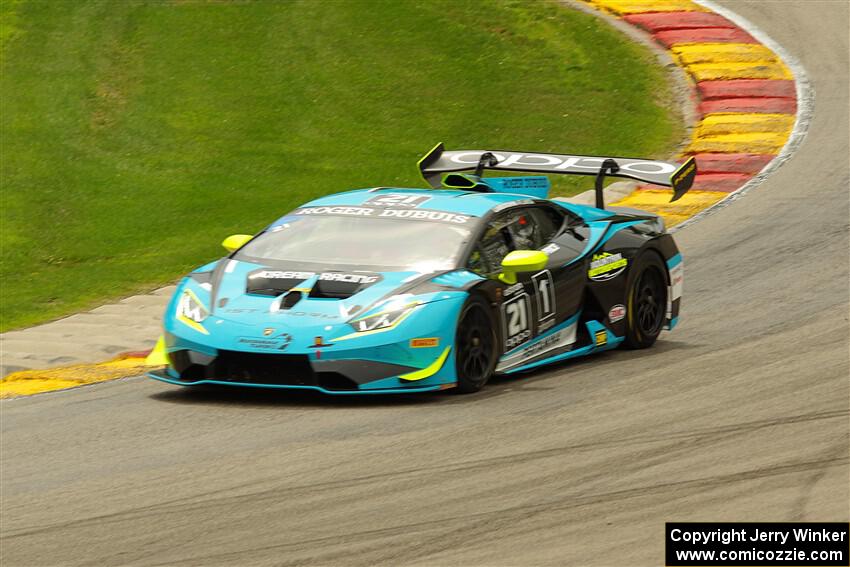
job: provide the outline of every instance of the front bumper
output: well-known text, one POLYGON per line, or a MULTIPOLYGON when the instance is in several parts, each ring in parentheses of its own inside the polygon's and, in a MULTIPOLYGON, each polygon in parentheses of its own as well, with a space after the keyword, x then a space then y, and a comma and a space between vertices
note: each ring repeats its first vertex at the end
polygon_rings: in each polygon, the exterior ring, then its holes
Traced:
POLYGON ((218 384, 267 388, 310 389, 328 393, 386 393, 432 391, 453 387, 456 383, 453 342, 457 316, 464 297, 458 295, 451 300, 437 301, 422 306, 398 327, 381 332, 352 333, 349 326, 305 325, 297 328, 292 320, 276 325, 268 340, 260 336, 266 324, 250 326, 225 321, 209 324, 212 333, 204 334, 166 318, 165 342, 169 365, 165 370, 149 373, 151 378, 178 385, 218 384), (327 337, 316 344, 311 344, 312 338, 320 335, 327 337), (288 338, 284 342, 276 337, 283 330, 288 338))
POLYGON ((191 350, 179 350, 169 353, 170 364, 165 369, 149 372, 149 377, 172 384, 188 386, 204 384, 216 384, 268 388, 310 389, 332 394, 413 392, 441 390, 454 386, 454 380, 442 375, 448 356, 438 357, 431 366, 433 372, 422 379, 406 380, 405 376, 422 372, 421 368, 365 359, 321 360, 306 354, 272 354, 221 350, 214 356, 191 350))
POLYGON ((454 383, 440 384, 421 386, 410 386, 390 388, 382 388, 347 390, 328 389, 318 384, 306 384, 302 385, 288 384, 264 384, 248 382, 239 382, 231 380, 203 379, 195 381, 188 381, 172 378, 166 370, 157 370, 146 373, 148 377, 171 384, 186 386, 211 385, 236 386, 273 389, 304 390, 311 390, 334 395, 355 395, 412 393, 431 392, 454 387, 454 383))

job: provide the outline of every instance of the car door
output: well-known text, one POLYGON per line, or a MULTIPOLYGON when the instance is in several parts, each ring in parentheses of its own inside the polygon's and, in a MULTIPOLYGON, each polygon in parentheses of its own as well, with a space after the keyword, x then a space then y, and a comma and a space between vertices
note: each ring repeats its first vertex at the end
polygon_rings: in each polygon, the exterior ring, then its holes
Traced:
MULTIPOLYGON (((540 250, 549 245, 560 229, 563 220, 557 213, 541 206, 527 206, 513 208, 498 214, 489 222, 471 254, 467 266, 469 270, 494 279, 500 271, 502 259, 513 250, 540 250)), ((515 349, 556 324, 558 312, 556 298, 555 279, 549 266, 537 272, 518 274, 518 283, 502 288, 503 301, 500 307, 501 330, 504 343, 502 347, 504 352, 515 349)))

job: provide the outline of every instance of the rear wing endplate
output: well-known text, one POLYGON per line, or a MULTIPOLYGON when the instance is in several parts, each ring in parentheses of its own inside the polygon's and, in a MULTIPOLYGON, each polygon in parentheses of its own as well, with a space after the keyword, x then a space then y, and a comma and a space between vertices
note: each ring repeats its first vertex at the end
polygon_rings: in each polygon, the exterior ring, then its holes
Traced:
POLYGON ((672 188, 673 192, 671 202, 680 199, 692 186, 697 170, 694 158, 690 158, 682 164, 671 162, 634 158, 553 154, 495 150, 446 150, 441 142, 418 161, 419 169, 424 179, 434 188, 442 187, 442 175, 446 173, 474 170, 479 177, 484 169, 496 171, 518 171, 549 174, 590 175, 597 177, 597 206, 600 205, 602 185, 605 176, 609 175, 672 188))

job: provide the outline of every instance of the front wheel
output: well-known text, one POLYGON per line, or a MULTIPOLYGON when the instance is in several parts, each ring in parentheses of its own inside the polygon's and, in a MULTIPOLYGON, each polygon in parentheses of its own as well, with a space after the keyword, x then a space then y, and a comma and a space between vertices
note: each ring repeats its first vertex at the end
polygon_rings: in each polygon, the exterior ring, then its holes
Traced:
POLYGON ((667 307, 667 288, 665 275, 666 267, 659 257, 654 252, 645 252, 636 259, 635 264, 631 271, 627 288, 627 325, 624 346, 633 349, 646 348, 654 344, 662 329, 667 307))
POLYGON ((455 349, 457 384, 456 393, 471 393, 480 390, 487 382, 495 369, 497 356, 497 348, 495 326, 491 309, 487 301, 480 297, 471 297, 464 306, 460 316, 456 334, 455 349))

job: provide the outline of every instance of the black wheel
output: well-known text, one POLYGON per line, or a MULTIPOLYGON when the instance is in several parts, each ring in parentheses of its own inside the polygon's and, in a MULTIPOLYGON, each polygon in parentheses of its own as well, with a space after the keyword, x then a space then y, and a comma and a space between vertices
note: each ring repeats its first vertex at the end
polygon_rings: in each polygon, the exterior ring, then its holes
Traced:
POLYGON ((487 301, 480 297, 471 297, 464 306, 460 316, 456 334, 455 349, 457 384, 456 393, 469 393, 478 391, 484 386, 492 374, 497 363, 497 347, 495 325, 490 307, 487 301))
POLYGON ((624 346, 631 349, 646 348, 654 344, 662 329, 666 315, 667 301, 667 286, 665 274, 666 268, 658 255, 653 252, 645 252, 638 257, 631 271, 627 288, 627 324, 624 346))

